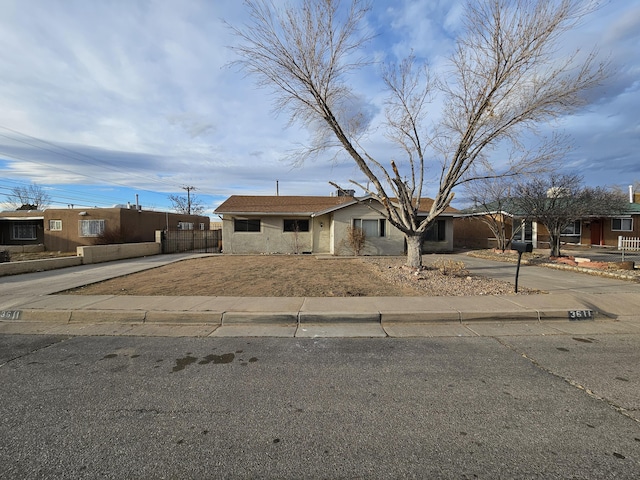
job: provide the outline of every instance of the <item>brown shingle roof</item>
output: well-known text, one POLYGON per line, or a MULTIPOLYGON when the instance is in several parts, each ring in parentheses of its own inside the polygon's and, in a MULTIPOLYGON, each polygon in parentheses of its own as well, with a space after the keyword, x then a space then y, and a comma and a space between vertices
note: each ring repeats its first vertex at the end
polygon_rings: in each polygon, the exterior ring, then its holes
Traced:
MULTIPOLYGON (((342 205, 347 205, 355 202, 354 197, 344 196, 254 196, 232 195, 213 212, 219 214, 292 214, 307 215, 333 209, 342 205)), ((433 202, 431 198, 421 198, 421 212, 428 212, 433 202)), ((444 213, 454 213, 458 210, 448 206, 444 213)))
POLYGON ((352 197, 304 196, 254 196, 232 195, 215 210, 215 213, 258 213, 277 214, 286 213, 309 214, 333 208, 342 204, 355 202, 352 197))

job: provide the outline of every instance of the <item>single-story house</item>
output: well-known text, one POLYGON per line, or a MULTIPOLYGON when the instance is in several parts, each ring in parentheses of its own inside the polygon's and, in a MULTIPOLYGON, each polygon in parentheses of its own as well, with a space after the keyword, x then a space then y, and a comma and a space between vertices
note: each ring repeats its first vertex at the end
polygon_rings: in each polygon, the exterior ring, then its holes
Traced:
POLYGON ((47 209, 39 211, 0 211, 0 245, 44 245, 45 250, 69 252, 75 251, 76 247, 92 245, 102 240, 124 243, 155 242, 155 230, 183 229, 210 230, 210 220, 209 216, 191 215, 144 210, 131 205, 124 205, 110 208, 89 208, 47 209))
MULTIPOLYGON (((461 211, 454 223, 455 247, 492 248, 496 246, 496 242, 489 228, 479 217, 490 214, 495 218, 500 219, 504 224, 507 240, 511 235, 512 231, 517 230, 514 240, 532 242, 535 248, 549 248, 550 237, 546 227, 538 222, 525 220, 519 212, 510 206, 510 202, 505 202, 500 210, 482 209, 476 209, 472 208, 461 211)), ((605 246, 616 247, 618 243, 618 237, 640 237, 640 194, 631 192, 628 204, 623 212, 609 217, 595 216, 588 216, 578 220, 566 227, 561 237, 561 243, 585 246, 605 246)))
MULTIPOLYGON (((232 195, 213 212, 222 218, 223 253, 246 254, 306 253, 336 255, 351 255, 355 253, 347 241, 348 227, 359 227, 365 232, 365 245, 361 255, 402 255, 406 253, 404 235, 389 223, 382 213, 383 207, 371 197, 356 198, 348 195, 324 196, 254 196, 232 195)), ((423 246, 423 252, 444 252, 453 250, 453 218, 457 210, 449 207, 434 223, 426 236, 423 246)), ((433 201, 424 197, 421 201, 421 211, 427 214, 433 201)))

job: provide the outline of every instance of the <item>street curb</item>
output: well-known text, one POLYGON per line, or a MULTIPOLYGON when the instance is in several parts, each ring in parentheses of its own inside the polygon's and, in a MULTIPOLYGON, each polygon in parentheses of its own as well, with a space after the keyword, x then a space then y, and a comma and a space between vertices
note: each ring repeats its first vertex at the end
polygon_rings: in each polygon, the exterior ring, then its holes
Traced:
POLYGON ((192 324, 221 325, 223 316, 221 312, 203 312, 181 311, 147 311, 145 314, 144 324, 156 324, 160 325, 165 324, 176 324, 185 325, 192 324))
MULTIPOLYGON (((304 325, 373 323, 375 324, 420 323, 446 324, 451 323, 483 322, 490 321, 527 322, 570 320, 567 309, 495 311, 420 311, 324 312, 251 312, 229 311, 225 312, 118 310, 95 310, 91 309, 69 310, 50 310, 28 309, 20 311, 19 322, 76 323, 92 324, 111 323, 174 325, 188 324, 211 325, 274 325, 287 326, 304 325)), ((616 317, 594 310, 592 319, 610 319, 616 317)), ((5 320, 13 323, 15 320, 5 320)))
POLYGON ((105 310, 73 310, 68 323, 84 323, 88 324, 105 323, 140 323, 140 324, 144 323, 146 312, 141 310, 125 310, 121 311, 105 310))
POLYGON ((298 314, 290 312, 223 312, 221 320, 221 325, 256 324, 289 325, 296 325, 298 322, 298 314))
POLYGON ((372 323, 381 324, 381 316, 380 312, 303 312, 298 312, 299 325, 310 325, 325 324, 329 323, 336 324, 353 323, 351 324, 364 323, 372 323))

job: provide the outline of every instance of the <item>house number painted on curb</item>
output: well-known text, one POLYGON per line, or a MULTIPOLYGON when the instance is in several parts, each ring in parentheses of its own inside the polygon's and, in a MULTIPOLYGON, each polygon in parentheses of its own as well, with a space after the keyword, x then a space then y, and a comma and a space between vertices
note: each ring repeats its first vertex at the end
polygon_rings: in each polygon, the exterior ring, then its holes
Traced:
POLYGON ((18 320, 20 317, 21 311, 17 310, 13 311, 9 310, 1 310, 0 313, 0 320, 18 320))
POLYGON ((569 320, 580 320, 593 319, 593 311, 591 310, 569 310, 568 313, 569 320))

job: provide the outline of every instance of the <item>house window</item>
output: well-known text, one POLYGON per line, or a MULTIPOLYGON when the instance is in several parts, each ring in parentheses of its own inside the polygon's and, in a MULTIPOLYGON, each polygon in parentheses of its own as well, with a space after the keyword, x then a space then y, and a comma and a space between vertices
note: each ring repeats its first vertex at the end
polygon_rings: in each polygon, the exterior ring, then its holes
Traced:
POLYGON ((194 223, 190 222, 178 222, 178 227, 177 225, 178 230, 193 230, 194 228, 194 223))
POLYGON ((309 232, 309 219, 284 219, 284 223, 283 230, 285 232, 309 232))
POLYGON ((103 234, 105 230, 105 220, 79 220, 79 237, 97 237, 103 234))
POLYGON ((205 229, 205 223, 200 223, 199 225, 199 229, 202 231, 206 230, 205 229))
POLYGON ((580 222, 579 220, 572 223, 565 227, 561 233, 563 234, 561 235, 574 235, 578 236, 581 235, 581 220, 580 222))
POLYGON ((385 219, 353 219, 353 227, 362 229, 365 234, 365 237, 369 238, 374 237, 384 237, 386 234, 386 223, 385 219))
POLYGON ((37 225, 33 224, 14 223, 12 230, 12 240, 37 240, 37 225))
POLYGON ((429 226, 426 232, 425 237, 425 241, 434 242, 438 242, 445 241, 446 229, 446 220, 437 220, 429 226))
POLYGON ((612 218, 612 231, 633 231, 633 219, 629 217, 630 218, 626 218, 619 217, 621 218, 612 218))
POLYGON ((62 231, 62 220, 49 220, 49 230, 52 231, 62 231))
POLYGON ((260 219, 234 219, 234 232, 260 232, 260 219))

